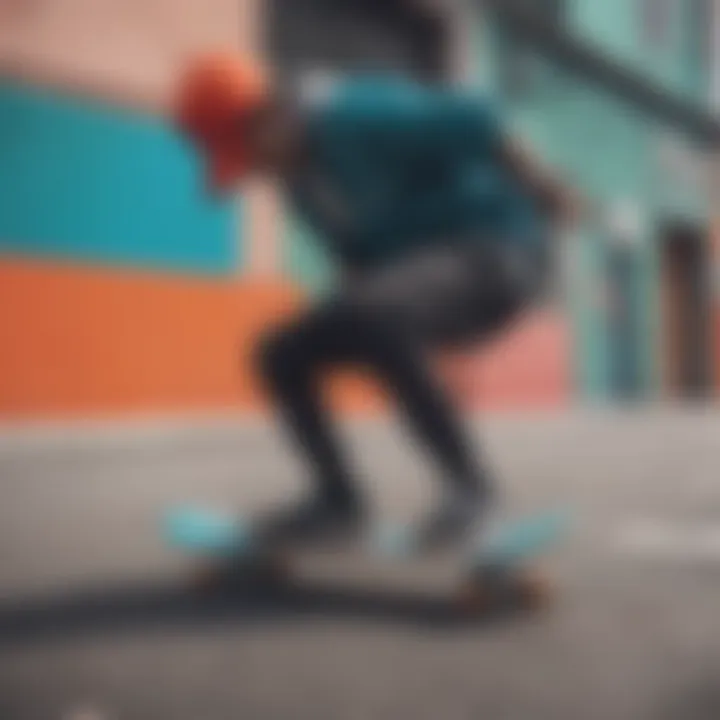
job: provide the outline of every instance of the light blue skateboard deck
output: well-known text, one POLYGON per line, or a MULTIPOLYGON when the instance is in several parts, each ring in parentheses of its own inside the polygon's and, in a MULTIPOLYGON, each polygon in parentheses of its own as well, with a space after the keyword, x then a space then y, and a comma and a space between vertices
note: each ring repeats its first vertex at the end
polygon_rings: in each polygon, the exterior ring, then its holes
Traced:
MULTIPOLYGON (((569 516, 566 512, 548 511, 527 516, 521 519, 503 523, 481 537, 464 542, 456 551, 465 556, 469 567, 479 569, 510 569, 527 563, 542 555, 563 539, 569 528, 569 516)), ((163 521, 163 535, 170 545, 192 556, 220 560, 244 559, 263 552, 264 548, 250 521, 211 510, 189 506, 170 511, 163 521)), ((409 561, 423 554, 410 528, 397 525, 387 527, 377 532, 370 531, 354 545, 370 554, 400 561, 409 561)), ((312 552, 313 548, 301 548, 301 552, 312 552)))
POLYGON ((171 510, 163 520, 163 535, 169 544, 189 554, 220 559, 251 554, 257 547, 256 533, 252 529, 251 524, 241 518, 198 507, 189 506, 171 510))

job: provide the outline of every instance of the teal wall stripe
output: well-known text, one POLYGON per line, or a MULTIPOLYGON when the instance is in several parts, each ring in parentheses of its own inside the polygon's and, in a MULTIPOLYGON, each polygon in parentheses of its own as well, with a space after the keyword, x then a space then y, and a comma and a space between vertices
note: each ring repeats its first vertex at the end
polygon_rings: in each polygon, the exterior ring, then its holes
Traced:
POLYGON ((241 260, 236 223, 242 221, 236 203, 216 203, 203 197, 196 159, 180 139, 160 120, 22 85, 0 82, 0 253, 62 257, 85 262, 97 262, 163 270, 214 273, 231 272, 241 260))
POLYGON ((291 211, 286 209, 284 213, 284 226, 281 244, 282 269, 285 274, 312 294, 324 292, 332 283, 334 276, 332 262, 320 244, 314 236, 312 230, 301 221, 297 219, 291 211))

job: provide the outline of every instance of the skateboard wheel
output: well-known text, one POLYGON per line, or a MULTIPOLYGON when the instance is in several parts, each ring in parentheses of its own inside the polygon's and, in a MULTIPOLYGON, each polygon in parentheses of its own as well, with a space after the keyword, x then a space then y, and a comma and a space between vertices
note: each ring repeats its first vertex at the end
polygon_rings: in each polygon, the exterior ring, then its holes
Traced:
POLYGON ((456 599, 458 608, 465 614, 471 616, 476 616, 488 611, 492 606, 491 600, 487 592, 484 588, 468 583, 466 586, 462 587, 456 599))
POLYGON ((216 563, 202 563, 193 569, 190 579, 190 584, 192 589, 203 592, 213 592, 219 590, 223 585, 227 577, 227 568, 221 566, 216 563))
POLYGON ((461 586, 457 599, 459 606, 463 612, 472 615, 484 613, 505 606, 519 606, 533 610, 540 610, 548 606, 552 598, 552 588, 548 581, 540 572, 533 570, 524 570, 516 574, 495 573, 481 574, 470 579, 461 586))
POLYGON ((541 609, 549 606, 553 596, 553 592, 552 587, 547 578, 537 571, 525 571, 517 577, 517 587, 519 598, 525 606, 534 609, 541 609))
POLYGON ((290 560, 287 556, 279 554, 273 555, 260 559, 253 565, 251 575, 254 582, 269 586, 276 586, 288 582, 292 576, 292 568, 290 560))

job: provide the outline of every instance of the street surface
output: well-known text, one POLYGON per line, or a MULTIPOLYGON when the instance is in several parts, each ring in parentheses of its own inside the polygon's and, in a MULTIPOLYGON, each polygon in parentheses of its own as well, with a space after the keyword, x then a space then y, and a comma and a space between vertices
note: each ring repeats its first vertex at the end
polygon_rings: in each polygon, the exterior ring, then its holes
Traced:
MULTIPOLYGON (((546 508, 570 507, 576 520, 574 533, 547 562, 559 594, 555 606, 545 614, 453 623, 431 576, 421 588, 370 573, 326 573, 286 594, 237 593, 233 596, 198 597, 182 591, 183 563, 158 537, 158 516, 171 505, 189 501, 242 509, 263 507, 301 488, 299 470, 269 428, 233 420, 130 430, 94 428, 67 433, 0 433, 0 720, 716 720, 720 715, 720 411, 659 409, 621 412, 599 411, 549 416, 496 416, 476 426, 502 483, 505 507, 515 513, 546 508)), ((384 423, 360 423, 347 430, 369 490, 384 517, 405 517, 429 503, 434 474, 395 427, 384 423)))

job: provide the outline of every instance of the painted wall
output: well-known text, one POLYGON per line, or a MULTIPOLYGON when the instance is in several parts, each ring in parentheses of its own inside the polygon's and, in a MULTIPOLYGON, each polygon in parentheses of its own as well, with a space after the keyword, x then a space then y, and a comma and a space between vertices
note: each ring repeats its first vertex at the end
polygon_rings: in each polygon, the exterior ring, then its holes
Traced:
MULTIPOLYGON (((716 2, 686 2, 682 0, 634 0, 627 2, 612 0, 602 3, 593 3, 588 0, 574 0, 572 22, 578 31, 669 90, 700 104, 709 105, 713 46, 718 46, 712 30, 717 11, 716 2)), ((647 178, 624 197, 635 204, 646 218, 640 250, 641 265, 637 276, 636 293, 641 328, 645 330, 642 343, 647 390, 655 395, 661 393, 661 311, 659 273, 659 238, 657 234, 657 222, 669 217, 687 217, 709 228, 713 223, 712 214, 714 205, 699 168, 707 162, 707 150, 696 146, 681 134, 639 118, 637 145, 642 146, 641 166, 646 170, 647 178)), ((614 161, 619 168, 623 166, 622 158, 614 161)))
MULTIPOLYGON (((0 25, 0 72, 10 78, 1 84, 3 135, 13 140, 0 148, 5 159, 0 178, 0 419, 10 419, 234 407, 257 410, 260 398, 250 358, 255 339, 269 321, 295 310, 302 301, 296 284, 307 290, 321 289, 331 276, 308 235, 290 249, 279 243, 282 225, 272 193, 260 187, 243 206, 208 206, 198 191, 193 159, 161 121, 174 71, 193 47, 234 44, 254 52, 260 34, 252 2, 220 2, 197 3, 154 0, 141 4, 107 0, 60 0, 56 3, 37 3, 37 14, 3 19, 0 25)), ((443 361, 457 389, 473 407, 546 406, 568 401, 567 327, 559 316, 533 316, 480 356, 443 361)), ((339 378, 336 397, 340 406, 349 410, 376 410, 383 400, 380 392, 359 378, 339 378)))
MULTIPOLYGON (((637 330, 634 351, 621 354, 635 363, 640 393, 653 394, 659 392, 659 295, 656 220, 671 212, 705 220, 709 214, 698 187, 677 166, 690 165, 703 154, 676 132, 660 126, 647 116, 540 60, 530 60, 527 90, 508 98, 507 111, 519 130, 560 171, 605 209, 603 223, 585 227, 576 239, 570 292, 576 373, 583 395, 603 399, 612 392, 613 366, 618 359, 609 334, 608 315, 613 301, 607 273, 612 247, 609 240, 617 233, 613 217, 631 208, 635 217, 628 235, 635 269, 630 290, 632 322, 637 330)), ((649 43, 643 15, 643 0, 605 0, 568 0, 568 26, 582 37, 673 90, 696 96, 705 91, 707 75, 688 59, 688 39, 695 28, 683 2, 667 1, 668 15, 665 42, 649 43)), ((500 94, 498 63, 503 51, 502 40, 487 26, 483 28, 478 41, 478 63, 485 68, 485 76, 500 94)))
POLYGON ((610 52, 629 66, 646 74, 665 88, 703 101, 707 100, 710 77, 703 54, 710 44, 712 12, 707 16, 709 4, 702 0, 691 2, 684 0, 605 0, 601 2, 586 0, 568 0, 569 23, 580 35, 610 52), (707 33, 707 37, 700 37, 699 33, 707 33))
POLYGON ((256 0, 144 0, 138 3, 122 0, 32 0, 28 2, 0 3, 0 68, 25 78, 46 80, 61 86, 85 89, 98 96, 144 104, 154 108, 162 107, 166 101, 179 66, 189 54, 209 46, 241 47, 252 51, 258 37, 256 0))
POLYGON ((237 47, 252 53, 257 35, 255 5, 251 0, 147 0, 141 4, 117 0, 56 0, 0 5, 0 295, 0 368, 0 418, 15 418, 245 405, 255 403, 249 365, 242 359, 260 319, 269 317, 292 294, 286 282, 237 279, 255 261, 251 235, 266 236, 266 226, 253 214, 253 203, 208 204, 200 191, 194 159, 162 119, 178 68, 189 54, 204 47, 237 47))
POLYGON ((236 204, 209 202, 203 196, 195 157, 160 119, 111 109, 93 102, 67 97, 60 93, 8 82, 0 84, 0 249, 5 254, 32 255, 159 269, 217 273, 230 273, 242 259, 242 248, 237 239, 243 217, 236 204))
POLYGON ((293 308, 298 300, 286 284, 257 281, 237 282, 233 279, 206 279, 41 262, 3 260, 0 268, 0 420, 76 416, 257 407, 259 397, 253 374, 251 349, 263 326, 293 308))

